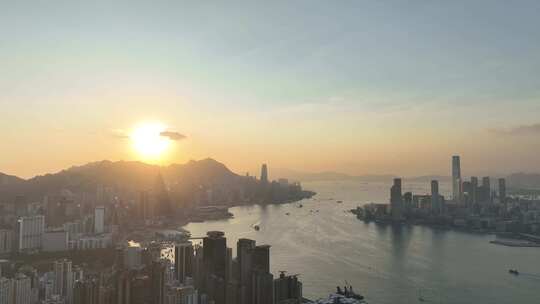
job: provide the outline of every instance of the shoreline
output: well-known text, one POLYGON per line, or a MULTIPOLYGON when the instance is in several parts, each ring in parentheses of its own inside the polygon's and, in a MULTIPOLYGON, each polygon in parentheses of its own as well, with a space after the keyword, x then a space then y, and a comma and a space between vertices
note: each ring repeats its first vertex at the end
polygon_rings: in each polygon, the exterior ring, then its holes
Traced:
POLYGON ((193 218, 179 219, 180 226, 184 226, 193 223, 203 223, 207 221, 216 221, 229 219, 234 218, 234 214, 228 212, 230 208, 246 206, 252 206, 275 205, 279 205, 295 203, 303 200, 313 198, 317 193, 313 191, 304 190, 301 196, 289 199, 282 201, 268 202, 256 201, 252 201, 244 203, 233 204, 229 205, 217 205, 217 207, 226 208, 228 214, 219 214, 216 216, 215 214, 204 216, 193 218))
POLYGON ((494 235, 496 239, 488 242, 492 244, 510 247, 533 248, 540 248, 540 243, 528 241, 522 239, 509 237, 501 239, 497 239, 498 232, 493 230, 481 229, 478 230, 466 228, 455 227, 444 225, 439 225, 426 223, 415 221, 406 221, 398 223, 394 223, 390 221, 386 221, 376 220, 368 221, 360 218, 356 218, 366 223, 370 223, 372 222, 378 225, 385 225, 406 226, 417 226, 426 227, 437 230, 444 230, 460 232, 472 234, 494 235))

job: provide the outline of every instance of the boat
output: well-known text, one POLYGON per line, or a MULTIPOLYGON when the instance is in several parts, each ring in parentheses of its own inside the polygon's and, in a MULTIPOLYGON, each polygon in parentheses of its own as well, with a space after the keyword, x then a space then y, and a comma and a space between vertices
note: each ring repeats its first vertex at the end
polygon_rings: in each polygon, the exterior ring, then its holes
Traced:
POLYGON ((425 299, 422 294, 422 291, 423 290, 419 289, 418 294, 418 301, 421 302, 425 302, 425 299))
POLYGON ((362 299, 358 299, 347 297, 343 295, 335 294, 330 294, 328 298, 320 299, 314 301, 313 303, 318 304, 333 304, 337 303, 344 304, 367 304, 367 302, 366 301, 362 299))
POLYGON ((509 269, 508 273, 509 272, 511 274, 515 275, 519 275, 519 271, 516 269, 509 269))
POLYGON ((345 298, 359 300, 364 300, 364 296, 361 295, 356 293, 353 290, 353 288, 350 284, 349 287, 346 286, 345 285, 343 291, 338 285, 336 288, 336 292, 337 294, 345 297, 345 298))

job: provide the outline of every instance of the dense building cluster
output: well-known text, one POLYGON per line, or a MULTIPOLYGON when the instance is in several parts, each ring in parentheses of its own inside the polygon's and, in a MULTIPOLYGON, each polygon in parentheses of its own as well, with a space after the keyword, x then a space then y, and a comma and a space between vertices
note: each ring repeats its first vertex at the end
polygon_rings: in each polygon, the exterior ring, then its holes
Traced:
POLYGON ((390 204, 369 204, 354 211, 362 219, 398 223, 407 222, 457 227, 471 229, 523 234, 540 234, 540 201, 536 199, 522 196, 508 196, 505 178, 497 179, 497 187, 493 187, 490 176, 483 177, 480 184, 478 177, 472 176, 469 181, 462 178, 461 171, 460 156, 452 156, 452 198, 448 200, 439 193, 439 180, 431 180, 431 194, 415 194, 411 192, 402 193, 402 178, 395 178, 390 190, 390 204))
POLYGON ((29 201, 23 193, 12 200, 0 200, 0 260, 0 293, 0 304, 191 304, 195 303, 234 304, 299 303, 302 297, 301 284, 296 277, 282 274, 276 280, 270 272, 270 246, 256 245, 254 240, 241 239, 237 246, 238 257, 233 258, 231 248, 227 248, 226 240, 222 232, 210 232, 203 239, 202 245, 193 245, 186 234, 167 235, 167 231, 174 231, 180 223, 230 216, 227 209, 235 198, 237 204, 252 202, 264 203, 281 202, 302 198, 306 194, 298 183, 290 183, 286 180, 271 181, 268 177, 268 166, 262 165, 260 179, 249 176, 232 176, 233 180, 240 179, 240 183, 228 184, 211 183, 200 181, 188 197, 172 196, 171 192, 194 181, 186 181, 182 184, 167 184, 161 174, 157 174, 152 189, 143 189, 135 193, 113 185, 97 185, 94 192, 77 186, 44 195, 39 201, 29 201), (174 254, 164 256, 164 248, 174 248, 174 254), (190 199, 190 204, 178 204, 177 199, 190 199), (138 243, 128 242, 136 238, 142 242, 138 243))
POLYGON ((71 260, 59 259, 41 273, 31 266, 18 267, 15 263, 4 260, 0 266, 0 304, 190 304, 297 304, 302 302, 302 285, 296 275, 287 276, 283 271, 276 280, 270 272, 270 245, 257 245, 254 240, 240 239, 237 244, 237 258, 232 258, 232 249, 227 247, 226 239, 223 232, 211 231, 202 240, 202 245, 195 245, 190 241, 186 240, 172 244, 152 244, 146 248, 134 243, 116 249, 115 260, 111 266, 97 269, 83 265, 74 266, 71 260), (162 253, 173 250, 174 255, 169 256, 162 253))

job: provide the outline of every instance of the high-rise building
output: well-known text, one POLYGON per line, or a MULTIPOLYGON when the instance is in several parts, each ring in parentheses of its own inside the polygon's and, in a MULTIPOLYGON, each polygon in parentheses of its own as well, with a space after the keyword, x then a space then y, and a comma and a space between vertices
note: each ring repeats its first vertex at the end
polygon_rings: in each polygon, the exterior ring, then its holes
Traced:
POLYGON ((211 275, 215 275, 221 278, 225 278, 226 276, 225 272, 226 266, 226 253, 227 249, 226 244, 226 239, 223 232, 219 231, 211 231, 207 233, 207 236, 203 240, 203 259, 205 271, 207 276, 211 275))
POLYGON ((94 233, 99 234, 105 233, 104 232, 105 210, 105 207, 100 206, 102 207, 96 207, 94 211, 94 233))
POLYGON ((460 156, 456 155, 452 157, 452 189, 453 199, 454 201, 459 203, 461 202, 462 190, 462 185, 460 161, 460 156))
POLYGON ((253 250, 253 269, 255 270, 264 272, 269 273, 270 271, 270 246, 268 245, 258 245, 260 246, 256 246, 253 250))
POLYGON ((150 218, 150 212, 151 208, 150 207, 150 203, 148 191, 141 191, 140 195, 139 196, 139 202, 137 210, 138 216, 140 220, 145 221, 150 218))
POLYGON ((193 271, 193 259, 194 255, 193 246, 191 242, 187 242, 183 243, 175 245, 175 278, 182 284, 186 284, 186 277, 193 277, 192 269, 193 271))
POLYGON ((246 239, 239 239, 237 243, 237 257, 239 268, 240 295, 239 304, 250 304, 252 296, 252 283, 253 261, 253 250, 257 244, 254 240, 246 239))
POLYGON ((168 291, 166 295, 166 303, 175 304, 197 304, 198 293, 196 289, 192 286, 183 286, 179 287, 171 287, 168 291))
POLYGON ((490 203, 492 202, 491 191, 490 177, 488 176, 486 176, 482 178, 482 190, 483 194, 482 197, 482 201, 485 203, 490 203))
POLYGON ((132 270, 138 270, 142 268, 143 267, 142 260, 142 255, 143 249, 139 246, 135 245, 133 246, 129 246, 124 249, 123 255, 124 265, 127 269, 132 270))
POLYGON ((0 276, 0 304, 12 304, 13 302, 14 295, 13 294, 14 291, 13 280, 5 278, 0 276))
POLYGON ((402 196, 402 182, 401 178, 395 178, 394 181, 392 188, 391 186, 390 197, 392 219, 395 221, 399 221, 402 220, 402 211, 403 207, 402 196))
POLYGON ((32 296, 31 279, 22 273, 18 273, 13 280, 13 291, 14 299, 13 304, 32 304, 32 296))
POLYGON ((439 184, 437 180, 432 180, 431 183, 431 201, 432 209, 433 213, 437 214, 441 214, 443 213, 441 209, 439 190, 439 184))
POLYGON ((267 164, 263 164, 261 170, 261 176, 260 178, 261 182, 266 183, 268 183, 268 171, 267 164))
POLYGON ((253 289, 252 304, 274 304, 273 276, 271 273, 257 270, 253 274, 253 289))
POLYGON ((116 290, 114 304, 131 304, 131 283, 132 277, 129 271, 122 271, 117 273, 116 278, 116 285, 115 292, 116 290))
POLYGON ((76 281, 74 284, 74 304, 101 304, 100 299, 100 289, 99 282, 95 279, 88 279, 83 281, 76 281))
POLYGON ((45 228, 45 219, 43 215, 35 215, 37 216, 20 217, 17 223, 18 245, 18 251, 29 251, 38 250, 42 248, 42 244, 43 236, 45 228))
POLYGON ((471 200, 472 204, 477 204, 478 202, 478 178, 474 176, 472 177, 471 178, 471 194, 470 192, 471 200))
POLYGON ((55 279, 54 288, 55 294, 63 296, 66 304, 73 304, 73 284, 74 284, 72 268, 72 262, 66 259, 62 259, 54 262, 54 267, 55 279))
POLYGON ((164 262, 158 261, 152 261, 150 282, 151 286, 150 294, 153 304, 164 304, 165 298, 165 291, 166 279, 165 281, 166 266, 164 262))
POLYGON ((0 256, 7 255, 11 254, 12 250, 13 236, 13 231, 8 229, 0 229, 0 256))
POLYGON ((506 181, 504 178, 500 178, 498 181, 499 185, 499 198, 501 203, 505 203, 506 201, 506 181))
POLYGON ((488 176, 486 176, 482 178, 482 186, 487 188, 490 189, 491 189, 490 184, 490 177, 488 176))
POLYGON ((284 272, 281 272, 279 278, 274 280, 274 299, 276 304, 286 303, 289 304, 298 304, 302 303, 302 283, 298 279, 297 275, 290 276, 286 276, 284 272))

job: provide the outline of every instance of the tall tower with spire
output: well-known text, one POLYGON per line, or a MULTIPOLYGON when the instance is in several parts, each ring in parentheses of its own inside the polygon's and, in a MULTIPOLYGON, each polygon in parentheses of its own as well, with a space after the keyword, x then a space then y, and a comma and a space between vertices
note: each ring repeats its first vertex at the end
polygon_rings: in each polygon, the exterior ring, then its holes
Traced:
POLYGON ((261 182, 266 183, 268 183, 268 172, 267 165, 265 164, 263 164, 261 170, 261 176, 260 178, 261 182))
POLYGON ((460 156, 456 155, 452 157, 452 188, 453 200, 456 202, 461 202, 462 186, 461 170, 460 163, 460 156))

